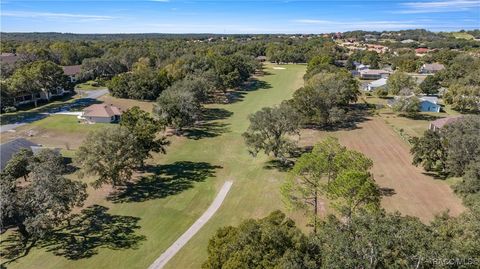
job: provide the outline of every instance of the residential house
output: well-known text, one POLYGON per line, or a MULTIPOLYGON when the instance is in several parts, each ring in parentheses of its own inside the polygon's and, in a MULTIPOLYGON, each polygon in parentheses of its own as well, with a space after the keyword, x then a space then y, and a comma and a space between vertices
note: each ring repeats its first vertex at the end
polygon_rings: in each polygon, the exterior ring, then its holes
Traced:
POLYGON ((106 104, 94 104, 84 109, 82 114, 78 118, 85 121, 90 124, 99 123, 114 123, 119 121, 122 113, 121 109, 115 106, 106 104))
POLYGON ((380 79, 373 81, 367 84, 365 88, 365 91, 373 91, 378 88, 383 87, 385 87, 387 83, 387 78, 380 78, 380 79))
POLYGON ((388 51, 388 47, 380 45, 370 44, 366 44, 367 48, 368 51, 372 51, 376 52, 380 54, 385 53, 388 51))
POLYGON ((369 65, 365 65, 359 62, 354 61, 353 63, 355 67, 356 70, 358 71, 365 70, 369 69, 370 66, 369 65))
POLYGON ((390 72, 386 70, 378 69, 366 69, 359 71, 359 74, 361 79, 370 80, 376 80, 381 78, 385 78, 389 76, 390 72))
POLYGON ((69 66, 62 66, 63 70, 65 75, 68 76, 71 82, 74 83, 76 82, 81 71, 81 65, 73 65, 69 66))
POLYGON ((434 121, 431 122, 429 126, 429 129, 433 131, 439 131, 445 126, 452 123, 462 119, 464 117, 461 115, 457 115, 459 116, 455 116, 438 119, 434 121))
POLYGON ((423 112, 435 112, 439 113, 441 109, 441 107, 438 103, 438 98, 433 96, 425 96, 419 98, 420 102, 420 111, 423 112))
MULTIPOLYGON (((39 92, 34 94, 25 94, 14 97, 14 105, 23 105, 27 104, 34 103, 40 100, 45 101, 49 101, 52 97, 62 96, 67 93, 70 93, 70 91, 65 89, 62 87, 58 87, 53 89, 43 89, 39 92)), ((75 65, 71 66, 62 66, 65 75, 69 77, 70 82, 74 83, 77 81, 77 77, 81 69, 81 65, 75 65)))
POLYGON ((419 48, 415 49, 415 52, 416 56, 420 56, 420 57, 425 55, 426 54, 430 51, 428 48, 419 48))
MULTIPOLYGON (((438 103, 438 98, 433 96, 419 96, 421 97, 417 97, 420 100, 419 109, 421 112, 435 112, 439 113, 441 109, 441 107, 438 103)), ((391 107, 393 107, 396 102, 403 99, 403 100, 416 97, 415 95, 411 94, 413 95, 407 96, 395 96, 394 99, 390 100, 387 101, 387 105, 391 107)))
POLYGON ((34 149, 41 148, 41 146, 23 138, 17 138, 17 139, 4 143, 0 145, 0 171, 4 171, 3 170, 6 166, 9 160, 18 152, 22 149, 24 148, 34 150, 34 149))
POLYGON ((445 69, 444 65, 439 63, 433 63, 431 64, 423 64, 421 68, 420 69, 420 73, 426 74, 430 74, 437 73, 437 72, 442 70, 445 69))

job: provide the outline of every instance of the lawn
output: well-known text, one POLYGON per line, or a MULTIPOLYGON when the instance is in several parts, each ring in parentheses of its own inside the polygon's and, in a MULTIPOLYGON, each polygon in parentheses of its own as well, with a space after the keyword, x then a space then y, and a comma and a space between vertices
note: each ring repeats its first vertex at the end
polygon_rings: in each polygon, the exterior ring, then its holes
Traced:
POLYGON ((418 217, 427 224, 434 216, 448 210, 451 215, 457 215, 464 210, 461 199, 455 195, 450 187, 452 181, 446 182, 428 175, 421 167, 416 167, 411 164, 412 158, 409 145, 400 138, 391 127, 386 124, 384 119, 380 117, 369 117, 364 121, 360 123, 352 130, 342 130, 331 132, 312 130, 302 130, 302 145, 310 145, 327 136, 334 136, 338 138, 341 144, 363 153, 373 161, 372 173, 376 182, 380 187, 385 196, 382 199, 382 207, 391 212, 398 211, 403 214, 418 217))
POLYGON ((87 124, 79 123, 76 116, 68 115, 51 115, 42 119, 17 128, 14 132, 8 132, 2 133, 1 139, 2 143, 17 138, 22 137, 39 144, 66 149, 77 148, 90 131, 104 128, 110 124, 87 124))
POLYGON ((428 129, 430 122, 437 119, 453 115, 457 115, 458 113, 452 110, 451 110, 449 106, 444 106, 443 109, 445 110, 440 113, 428 112, 421 112, 416 119, 409 118, 402 116, 398 115, 398 113, 393 112, 391 108, 386 106, 387 102, 387 99, 375 97, 376 96, 364 96, 362 101, 365 101, 370 104, 378 105, 382 105, 384 107, 376 109, 377 116, 379 116, 401 136, 406 140, 411 137, 416 137, 423 136, 424 131, 428 129))
POLYGON ((107 104, 111 104, 120 108, 125 111, 126 110, 134 106, 138 106, 139 107, 143 110, 148 112, 152 112, 154 102, 144 101, 140 101, 128 99, 115 98, 107 94, 99 98, 99 100, 107 104))
POLYGON ((64 105, 70 104, 76 101, 78 96, 67 95, 63 97, 55 100, 49 103, 40 103, 38 107, 24 107, 15 112, 8 113, 4 113, 0 116, 0 120, 2 125, 15 123, 29 118, 36 117, 40 115, 40 113, 44 113, 56 108, 60 108, 66 106, 64 105))
MULTIPOLYGON (((134 223, 138 220, 138 235, 145 238, 134 238, 129 247, 116 247, 115 242, 100 238, 91 244, 80 245, 86 250, 99 251, 89 258, 69 259, 60 254, 55 255, 53 249, 59 244, 66 249, 79 247, 73 243, 68 244, 68 238, 57 244, 33 249, 27 256, 7 265, 10 268, 146 268, 202 214, 213 200, 217 191, 226 180, 234 181, 232 188, 218 212, 166 267, 171 268, 198 268, 205 259, 208 240, 218 227, 238 224, 241 220, 251 217, 262 217, 276 209, 284 209, 280 200, 279 187, 285 175, 274 168, 266 167, 268 158, 260 154, 256 159, 249 155, 240 134, 249 126, 247 116, 265 106, 271 106, 291 97, 292 93, 303 84, 302 77, 305 71, 305 65, 283 65, 284 69, 268 69, 269 75, 259 78, 264 83, 259 83, 257 88, 236 93, 236 99, 233 103, 224 105, 209 105, 207 111, 210 119, 184 137, 173 137, 167 155, 156 155, 149 163, 152 173, 122 195, 118 195, 109 200, 98 198, 93 202, 109 208, 108 214, 115 215, 115 219, 121 220, 131 216, 134 223)), ((63 127, 61 123, 47 123, 47 129, 52 130, 63 127)))

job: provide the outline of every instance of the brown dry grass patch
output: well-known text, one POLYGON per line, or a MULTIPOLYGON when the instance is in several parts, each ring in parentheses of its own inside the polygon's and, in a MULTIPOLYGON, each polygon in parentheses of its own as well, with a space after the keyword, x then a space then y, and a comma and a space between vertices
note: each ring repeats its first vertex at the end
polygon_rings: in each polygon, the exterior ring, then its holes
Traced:
POLYGON ((432 220, 435 215, 448 210, 450 214, 456 216, 464 210, 461 201, 452 191, 447 183, 425 174, 424 170, 411 164, 412 158, 408 144, 385 123, 383 119, 375 117, 359 124, 356 130, 330 132, 307 130, 303 130, 301 143, 303 146, 310 145, 329 135, 337 137, 341 143, 349 148, 360 151, 373 160, 374 165, 372 171, 376 181, 388 194, 382 200, 382 206, 388 211, 398 211, 404 214, 418 217, 425 222, 432 220))

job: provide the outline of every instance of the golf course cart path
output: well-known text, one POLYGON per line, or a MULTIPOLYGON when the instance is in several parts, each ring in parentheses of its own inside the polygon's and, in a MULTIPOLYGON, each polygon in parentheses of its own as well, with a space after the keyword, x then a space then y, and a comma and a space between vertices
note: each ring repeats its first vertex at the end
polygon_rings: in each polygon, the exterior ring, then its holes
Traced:
POLYGON ((233 183, 232 181, 226 181, 222 187, 214 200, 207 210, 203 214, 193 225, 172 244, 153 264, 149 266, 149 269, 160 269, 164 267, 170 259, 174 257, 177 252, 201 229, 216 212, 219 208, 223 202, 231 187, 233 183))

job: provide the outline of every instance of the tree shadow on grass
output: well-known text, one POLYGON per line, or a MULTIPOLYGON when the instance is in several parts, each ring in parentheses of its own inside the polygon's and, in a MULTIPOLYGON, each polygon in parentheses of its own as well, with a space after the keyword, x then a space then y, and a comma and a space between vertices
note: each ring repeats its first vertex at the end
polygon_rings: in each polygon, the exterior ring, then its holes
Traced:
POLYGON ((21 235, 17 232, 13 232, 6 237, 3 235, 0 244, 2 246, 1 250, 0 255, 2 262, 0 268, 5 268, 5 265, 10 263, 27 255, 33 246, 32 244, 26 245, 23 244, 21 235))
POLYGON ((410 114, 402 113, 398 115, 400 116, 414 120, 420 120, 433 121, 444 117, 441 116, 432 115, 424 114, 417 113, 415 114, 410 114))
POLYGON ((69 225, 65 228, 54 233, 45 240, 43 240, 41 246, 52 252, 56 255, 63 256, 68 259, 75 260, 90 257, 98 253, 98 248, 106 248, 115 250, 124 249, 129 249, 138 247, 140 241, 145 240, 145 236, 136 234, 136 230, 140 228, 138 224, 140 218, 130 216, 112 215, 107 212, 108 208, 99 205, 95 205, 82 210, 81 214, 76 216, 69 221, 69 225))
POLYGON ((326 131, 331 132, 342 130, 349 130, 362 129, 357 125, 360 123, 371 120, 370 117, 374 116, 368 104, 350 104, 346 110, 347 110, 343 119, 341 122, 339 122, 327 125, 322 125, 308 124, 304 127, 308 129, 313 129, 326 131))
POLYGON ((190 139, 197 140, 204 138, 211 138, 216 137, 228 131, 229 130, 228 128, 229 124, 225 123, 213 122, 198 122, 195 127, 192 127, 186 130, 184 130, 183 135, 184 136, 190 139))
POLYGON ((211 163, 202 162, 179 161, 171 164, 154 166, 147 167, 147 171, 153 175, 144 176, 135 182, 130 182, 125 186, 119 189, 110 195, 108 199, 116 203, 129 202, 140 202, 152 199, 158 199, 177 194, 192 187, 194 182, 202 182, 207 178, 215 175, 215 170, 223 167, 209 164, 211 163))
POLYGON ((206 121, 221 120, 226 119, 232 116, 233 114, 234 113, 230 111, 222 108, 206 108, 204 109, 203 109, 201 118, 206 121))
POLYGON ((228 99, 228 103, 234 103, 239 102, 243 100, 246 94, 250 92, 262 89, 269 89, 273 87, 267 82, 259 80, 253 79, 249 81, 243 86, 243 87, 239 89, 229 93, 227 97, 228 99))
MULTIPOLYGON (((114 250, 137 248, 141 241, 145 240, 145 236, 136 234, 136 230, 140 228, 138 224, 140 218, 131 216, 113 215, 108 213, 108 208, 100 205, 95 205, 82 210, 81 214, 75 215, 70 218, 66 227, 56 230, 44 238, 38 241, 36 245, 37 248, 43 248, 47 251, 59 256, 62 256, 70 260, 75 260, 88 258, 98 253, 99 248, 106 248, 114 250)), ((23 247, 20 236, 16 233, 12 233, 6 240, 2 241, 3 249, 2 258, 11 259, 3 264, 7 264, 15 260, 28 254, 23 247)))
POLYGON ((198 140, 198 139, 215 137, 220 135, 228 131, 229 124, 221 122, 217 122, 217 120, 222 120, 227 118, 234 114, 233 112, 220 108, 205 108, 202 113, 201 121, 197 122, 195 126, 188 129, 183 132, 184 136, 190 139, 198 140))
POLYGON ((290 170, 292 167, 294 163, 293 161, 282 162, 282 161, 274 159, 267 162, 265 164, 263 168, 269 170, 275 169, 282 172, 286 172, 290 170))

